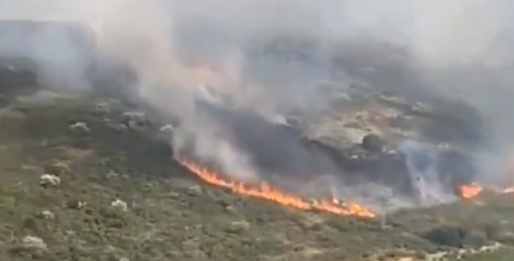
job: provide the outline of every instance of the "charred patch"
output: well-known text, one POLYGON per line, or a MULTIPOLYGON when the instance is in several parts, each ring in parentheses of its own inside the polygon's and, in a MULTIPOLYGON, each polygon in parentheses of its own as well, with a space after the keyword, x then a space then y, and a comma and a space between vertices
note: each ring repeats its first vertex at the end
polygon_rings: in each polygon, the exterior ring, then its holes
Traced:
POLYGON ((482 231, 473 231, 465 229, 461 227, 457 226, 444 225, 444 226, 437 227, 423 233, 422 237, 439 245, 447 246, 452 247, 479 247, 484 245, 487 243, 487 239, 486 234, 482 231))
POLYGON ((357 144, 353 147, 341 150, 320 141, 303 137, 297 130, 272 123, 251 111, 243 110, 234 110, 204 102, 199 102, 198 106, 203 115, 221 126, 231 143, 251 157, 252 165, 268 179, 272 175, 284 175, 302 180, 308 180, 320 175, 329 174, 341 181, 347 186, 351 186, 369 183, 377 183, 393 189, 397 195, 408 197, 419 194, 418 179, 433 180, 442 185, 445 192, 449 194, 454 193, 455 188, 464 184, 469 184, 475 179, 476 171, 473 167, 472 158, 457 150, 452 150, 439 152, 422 146, 414 142, 407 144, 399 153, 388 153, 382 150, 382 140, 378 137, 370 136, 362 141, 371 149, 365 150, 362 145, 357 144))
POLYGON ((272 123, 260 116, 250 111, 242 110, 235 111, 206 103, 199 103, 199 107, 204 114, 218 123, 226 131, 227 136, 236 147, 250 155, 254 166, 258 168, 262 173, 279 173, 285 175, 291 175, 299 177, 306 177, 319 174, 328 173, 334 173, 338 172, 337 166, 317 150, 313 150, 303 143, 300 135, 295 131, 272 123))

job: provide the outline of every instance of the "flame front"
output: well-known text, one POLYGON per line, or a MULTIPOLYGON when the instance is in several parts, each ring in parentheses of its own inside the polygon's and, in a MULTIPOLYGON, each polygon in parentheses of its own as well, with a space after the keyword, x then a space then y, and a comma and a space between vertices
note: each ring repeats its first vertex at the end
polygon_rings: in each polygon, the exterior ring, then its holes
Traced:
MULTIPOLYGON (((470 185, 463 185, 458 188, 458 192, 460 197, 466 199, 472 199, 477 197, 484 191, 484 187, 478 184, 472 184, 470 185)), ((496 193, 503 194, 514 194, 514 187, 508 187, 496 193)))
POLYGON ((375 213, 368 209, 355 203, 346 204, 341 204, 337 199, 316 201, 310 202, 303 199, 301 197, 284 192, 277 188, 275 188, 268 184, 263 184, 259 186, 253 186, 237 182, 225 180, 220 175, 198 165, 188 161, 180 161, 181 164, 197 175, 206 182, 213 185, 229 189, 235 193, 271 201, 282 205, 304 210, 314 210, 323 212, 327 212, 339 215, 352 215, 367 218, 371 218, 375 217, 375 213))
POLYGON ((483 191, 483 187, 477 184, 471 184, 469 185, 463 185, 459 187, 458 191, 461 197, 467 199, 471 199, 476 197, 483 191))

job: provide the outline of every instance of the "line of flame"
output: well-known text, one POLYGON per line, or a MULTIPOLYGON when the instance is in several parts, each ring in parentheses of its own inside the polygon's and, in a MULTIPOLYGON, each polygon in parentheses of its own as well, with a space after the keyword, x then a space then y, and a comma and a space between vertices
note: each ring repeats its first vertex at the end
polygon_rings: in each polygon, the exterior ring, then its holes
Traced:
MULTIPOLYGON (((458 189, 459 196, 465 199, 472 199, 477 197, 484 191, 484 187, 478 184, 474 183, 473 184, 460 186, 458 189)), ((505 189, 498 193, 503 194, 507 194, 514 193, 514 187, 510 187, 505 189)))
POLYGON ((275 188, 268 184, 263 184, 259 186, 252 186, 244 184, 240 182, 229 181, 222 178, 216 173, 189 161, 181 160, 179 162, 206 182, 213 185, 226 188, 238 194, 264 199, 270 201, 283 205, 305 210, 312 210, 347 216, 349 215, 367 218, 373 218, 377 215, 372 211, 355 203, 353 203, 342 205, 337 199, 316 201, 310 202, 303 199, 301 197, 284 192, 277 188, 275 188))

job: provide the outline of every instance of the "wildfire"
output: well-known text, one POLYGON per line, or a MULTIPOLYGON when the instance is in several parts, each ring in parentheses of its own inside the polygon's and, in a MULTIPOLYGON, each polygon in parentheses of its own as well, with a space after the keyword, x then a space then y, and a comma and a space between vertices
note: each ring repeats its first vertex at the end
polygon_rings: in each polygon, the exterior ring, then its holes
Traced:
POLYGON ((469 199, 477 197, 483 190, 483 187, 477 184, 471 184, 469 185, 464 185, 460 186, 458 190, 459 194, 462 198, 469 199))
MULTIPOLYGON (((481 186, 477 184, 473 184, 469 185, 464 185, 460 186, 458 190, 459 196, 465 199, 472 199, 478 196, 483 192, 484 188, 481 186)), ((514 187, 511 187, 504 189, 500 192, 497 193, 501 194, 509 194, 514 193, 514 187)))
POLYGON ((268 184, 263 184, 259 186, 254 186, 233 181, 226 180, 220 175, 196 164, 189 161, 181 161, 181 164, 197 175, 206 182, 213 185, 229 189, 233 192, 242 195, 268 200, 282 205, 304 210, 314 210, 316 211, 327 212, 338 215, 352 215, 367 218, 371 218, 375 217, 375 213, 368 209, 355 203, 346 204, 342 204, 336 199, 315 201, 311 202, 304 199, 298 196, 284 192, 268 184))

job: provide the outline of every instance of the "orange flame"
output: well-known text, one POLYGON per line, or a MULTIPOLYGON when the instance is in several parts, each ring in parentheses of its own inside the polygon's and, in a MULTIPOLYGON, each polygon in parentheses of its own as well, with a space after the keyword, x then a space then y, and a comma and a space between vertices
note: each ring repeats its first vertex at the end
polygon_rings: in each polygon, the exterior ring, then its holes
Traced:
MULTIPOLYGON (((477 184, 472 184, 470 185, 463 185, 458 188, 458 190, 459 196, 465 199, 471 199, 475 198, 480 195, 483 191, 484 189, 485 188, 477 184)), ((509 187, 497 192, 499 194, 514 194, 514 185, 513 187, 509 187)))
POLYGON ((467 199, 471 199, 476 197, 483 191, 483 187, 477 184, 471 184, 469 185, 463 185, 459 187, 458 192, 461 197, 467 199))
POLYGON ((352 215, 367 218, 371 218, 375 217, 375 213, 368 209, 355 203, 346 204, 341 204, 337 199, 316 201, 312 202, 307 201, 298 196, 286 193, 277 188, 275 188, 268 184, 263 184, 259 186, 253 186, 237 182, 225 180, 218 174, 191 162, 186 161, 179 162, 206 182, 213 185, 230 189, 233 192, 239 194, 267 200, 277 203, 281 205, 288 206, 304 210, 313 210, 332 213, 338 215, 352 215))

